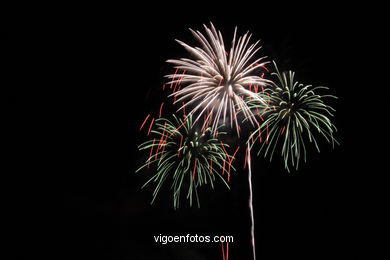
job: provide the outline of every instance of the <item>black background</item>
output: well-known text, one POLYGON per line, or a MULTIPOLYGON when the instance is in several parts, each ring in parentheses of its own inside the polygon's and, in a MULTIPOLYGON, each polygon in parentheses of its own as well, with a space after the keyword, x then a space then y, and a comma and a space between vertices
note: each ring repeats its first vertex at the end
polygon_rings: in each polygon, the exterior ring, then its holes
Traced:
MULTIPOLYGON (((202 24, 212 21, 228 42, 236 25, 242 34, 249 29, 255 39, 261 39, 264 46, 260 53, 276 60, 282 70, 293 69, 302 83, 330 86, 330 93, 339 97, 338 101, 330 101, 337 111, 334 122, 339 131, 335 136, 341 144, 333 149, 323 142, 321 154, 311 153, 306 164, 302 164, 299 171, 286 172, 277 160, 271 163, 264 159, 253 157, 253 174, 257 259, 357 259, 366 253, 371 254, 373 250, 369 245, 376 230, 374 212, 380 195, 373 177, 377 175, 375 140, 369 125, 376 121, 371 102, 374 89, 368 77, 374 77, 370 69, 373 65, 372 26, 355 5, 344 8, 322 4, 300 7, 286 6, 282 3, 269 6, 262 3, 226 3, 214 6, 183 2, 174 4, 167 4, 162 8, 150 4, 123 8, 88 7, 79 12, 53 13, 43 24, 34 40, 45 56, 47 65, 51 67, 49 81, 51 89, 42 94, 47 104, 42 108, 55 123, 52 144, 58 151, 51 155, 55 158, 52 173, 56 180, 49 185, 61 193, 61 197, 47 207, 59 206, 60 210, 42 218, 49 225, 50 235, 33 250, 55 259, 222 259, 220 244, 175 244, 161 245, 154 242, 153 236, 161 234, 172 235, 234 235, 235 241, 230 246, 230 259, 250 259, 248 195, 246 171, 240 169, 231 179, 231 192, 219 184, 215 192, 205 190, 201 197, 202 209, 190 208, 185 204, 177 211, 173 210, 169 189, 162 193, 154 205, 150 206, 152 188, 140 189, 147 179, 148 173, 134 174, 135 170, 142 162, 136 146, 146 139, 138 129, 146 114, 157 109, 165 94, 161 90, 165 74, 173 72, 165 60, 182 56, 187 54, 173 39, 194 43, 188 28, 202 30, 202 24)), ((239 169, 243 159, 239 158, 236 163, 239 169)))

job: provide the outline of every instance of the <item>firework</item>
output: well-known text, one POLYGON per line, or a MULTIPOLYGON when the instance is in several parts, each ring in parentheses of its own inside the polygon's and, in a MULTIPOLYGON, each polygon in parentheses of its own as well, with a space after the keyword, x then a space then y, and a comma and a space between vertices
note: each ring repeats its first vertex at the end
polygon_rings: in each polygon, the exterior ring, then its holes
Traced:
POLYGON ((316 137, 316 135, 322 136, 328 142, 333 146, 337 142, 333 135, 336 129, 330 119, 333 115, 334 109, 323 102, 324 97, 338 98, 331 95, 318 95, 317 91, 329 88, 321 86, 314 87, 310 85, 304 85, 294 80, 294 72, 291 71, 280 73, 274 61, 276 72, 271 74, 276 77, 276 79, 273 87, 266 89, 259 93, 260 98, 266 99, 267 105, 254 99, 248 101, 248 105, 252 110, 256 110, 262 117, 263 121, 255 132, 249 137, 261 141, 261 146, 258 154, 264 152, 264 158, 268 156, 271 161, 277 147, 281 149, 281 156, 283 157, 285 168, 289 171, 290 164, 297 169, 302 155, 306 163, 306 150, 305 143, 307 139, 314 144, 318 152, 320 151, 316 137), (266 133, 266 139, 262 141, 262 133, 266 133))
MULTIPOLYGON (((163 118, 157 119, 155 123, 156 129, 151 131, 151 134, 155 135, 154 139, 144 142, 139 146, 139 150, 147 150, 149 154, 147 161, 136 171, 156 165, 157 169, 155 174, 146 182, 144 186, 152 182, 156 183, 152 203, 155 199, 165 181, 172 180, 171 188, 173 191, 174 208, 178 208, 182 191, 187 188, 187 198, 191 206, 195 195, 198 206, 200 206, 198 193, 197 189, 204 185, 209 185, 214 189, 214 182, 217 176, 229 187, 222 175, 227 175, 229 179, 231 169, 235 170, 231 164, 234 158, 228 155, 226 149, 228 145, 223 143, 216 137, 212 135, 210 127, 205 128, 201 128, 194 124, 191 114, 184 119, 180 119, 173 115, 174 119, 173 121, 163 118)), ((219 132, 218 136, 224 135, 224 132, 219 132)))
POLYGON ((175 74, 167 75, 171 80, 168 84, 174 85, 174 91, 175 103, 183 102, 183 106, 179 110, 184 107, 191 106, 190 114, 197 113, 197 117, 194 121, 196 122, 203 114, 206 119, 206 123, 210 123, 213 133, 216 133, 216 129, 222 124, 227 124, 230 120, 230 126, 232 129, 234 123, 237 133, 239 134, 238 112, 242 112, 244 116, 254 125, 256 121, 255 116, 248 107, 244 99, 248 97, 263 102, 261 97, 251 90, 267 86, 272 82, 254 74, 258 70, 263 67, 268 62, 263 62, 264 57, 253 60, 253 56, 260 50, 259 41, 250 44, 251 36, 248 32, 237 39, 237 28, 235 29, 230 51, 226 51, 221 32, 216 30, 211 22, 211 29, 204 25, 205 35, 197 31, 190 29, 195 39, 200 43, 201 47, 192 47, 181 41, 176 40, 180 44, 192 55, 193 59, 183 58, 179 60, 173 59, 166 61, 175 65, 176 70, 175 74), (183 87, 176 90, 178 84, 183 87))

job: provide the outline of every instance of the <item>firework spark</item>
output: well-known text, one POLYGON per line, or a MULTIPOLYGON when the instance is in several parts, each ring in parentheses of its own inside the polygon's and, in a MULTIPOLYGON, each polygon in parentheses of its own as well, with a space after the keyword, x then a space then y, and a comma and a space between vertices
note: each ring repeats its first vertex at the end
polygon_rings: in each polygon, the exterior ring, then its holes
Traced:
MULTIPOLYGON (((187 197, 191 206, 194 194, 200 207, 197 189, 201 186, 209 184, 213 189, 216 175, 230 188, 219 172, 226 173, 230 177, 230 169, 236 170, 231 164, 234 158, 233 156, 229 156, 226 151, 227 144, 222 143, 217 137, 212 136, 210 127, 201 129, 194 124, 192 116, 188 116, 184 119, 179 119, 173 114, 174 122, 164 118, 160 118, 155 121, 156 130, 150 132, 156 136, 153 140, 146 141, 139 146, 139 150, 145 150, 149 151, 149 156, 145 164, 140 167, 137 172, 144 168, 148 168, 153 164, 157 164, 157 172, 146 182, 144 186, 151 182, 156 182, 156 187, 153 193, 153 203, 159 191, 168 178, 173 180, 171 187, 173 194, 174 208, 178 208, 180 200, 181 191, 188 186, 187 197)), ((223 131, 217 135, 225 135, 223 131)))
POLYGON ((191 114, 197 113, 197 117, 194 121, 196 122, 202 115, 207 115, 210 120, 211 128, 214 134, 219 126, 229 121, 232 129, 234 122, 237 133, 239 134, 239 123, 237 117, 239 112, 243 113, 244 117, 248 119, 253 126, 256 122, 255 114, 248 107, 244 99, 249 97, 263 103, 262 97, 251 91, 251 88, 256 89, 270 85, 271 82, 253 74, 267 63, 263 61, 266 57, 259 58, 254 60, 252 58, 261 48, 258 41, 254 43, 250 44, 251 36, 248 32, 237 39, 237 28, 235 29, 231 47, 229 52, 225 51, 225 46, 221 32, 216 30, 211 22, 211 29, 204 25, 206 34, 204 35, 198 31, 190 30, 196 40, 200 43, 201 47, 192 47, 181 41, 177 40, 189 53, 193 55, 194 59, 182 58, 180 60, 172 59, 166 61, 175 65, 176 73, 165 76, 172 80, 167 84, 180 84, 184 87, 176 91, 171 95, 175 97, 175 103, 185 101, 182 107, 177 110, 187 106, 192 106, 191 114), (184 72, 179 74, 178 69, 184 72))
POLYGON ((321 86, 315 87, 308 85, 304 85, 294 80, 294 71, 280 73, 274 61, 276 72, 271 74, 277 78, 273 86, 258 94, 261 98, 267 101, 267 105, 254 99, 248 100, 248 105, 252 110, 262 111, 264 120, 250 137, 261 142, 261 146, 258 154, 264 151, 264 157, 268 157, 272 160, 276 147, 281 148, 281 154, 284 160, 285 168, 289 171, 290 164, 297 169, 302 155, 306 163, 306 154, 305 139, 314 144, 318 152, 320 151, 315 135, 321 136, 334 146, 337 142, 333 136, 334 132, 338 131, 329 118, 333 116, 334 109, 323 102, 323 98, 329 97, 334 98, 338 98, 331 95, 320 95, 315 93, 319 90, 329 88, 321 86), (262 141, 261 134, 266 132, 266 140, 262 141))

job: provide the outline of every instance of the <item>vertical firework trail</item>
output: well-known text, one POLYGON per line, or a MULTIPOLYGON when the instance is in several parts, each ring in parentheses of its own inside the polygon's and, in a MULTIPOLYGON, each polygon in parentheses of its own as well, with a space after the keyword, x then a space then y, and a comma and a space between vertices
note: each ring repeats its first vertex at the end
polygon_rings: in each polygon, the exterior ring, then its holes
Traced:
POLYGON ((252 182, 251 160, 250 147, 250 145, 248 141, 247 146, 247 151, 248 169, 248 173, 249 193, 249 204, 251 223, 251 242, 253 255, 253 259, 256 260, 255 243, 254 225, 255 225, 254 221, 253 202, 252 182))

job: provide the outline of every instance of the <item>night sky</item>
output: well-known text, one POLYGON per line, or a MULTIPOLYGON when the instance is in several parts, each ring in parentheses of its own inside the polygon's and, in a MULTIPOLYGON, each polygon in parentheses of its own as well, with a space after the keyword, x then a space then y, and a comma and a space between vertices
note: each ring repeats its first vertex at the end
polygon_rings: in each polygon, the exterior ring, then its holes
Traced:
POLYGON ((53 188, 61 192, 61 198, 54 203, 61 208, 51 226, 50 248, 42 249, 53 259, 128 259, 132 260, 165 259, 222 259, 220 244, 156 244, 152 236, 161 234, 172 235, 234 235, 235 241, 230 246, 230 260, 250 259, 247 171, 242 170, 243 158, 239 156, 236 165, 239 170, 232 176, 230 192, 219 181, 214 192, 206 188, 201 191, 201 209, 191 208, 184 202, 179 210, 174 211, 168 184, 161 192, 154 205, 150 205, 153 187, 141 188, 150 173, 144 172, 135 175, 135 170, 142 162, 142 155, 137 152, 137 145, 146 140, 143 132, 139 132, 138 128, 147 114, 156 110, 167 95, 160 89, 165 80, 163 76, 173 72, 166 59, 187 56, 186 52, 174 39, 194 44, 189 28, 202 30, 202 24, 212 22, 223 33, 225 41, 229 43, 236 25, 242 34, 248 30, 253 33, 253 39, 261 39, 263 47, 259 54, 277 62, 281 70, 295 70, 298 81, 308 84, 329 86, 329 93, 340 98, 328 102, 337 109, 334 123, 338 129, 336 137, 340 144, 333 149, 325 142, 321 142, 321 154, 310 149, 307 164, 301 164, 299 171, 286 172, 280 160, 269 161, 259 157, 253 157, 254 204, 256 228, 256 246, 258 259, 356 259, 368 251, 373 218, 370 213, 375 206, 376 191, 372 177, 377 171, 371 159, 376 159, 367 120, 375 121, 365 97, 370 80, 366 79, 371 58, 368 46, 370 28, 352 8, 345 9, 318 3, 302 8, 285 6, 281 3, 271 7, 260 2, 253 4, 237 2, 208 8, 196 3, 168 4, 163 8, 148 6, 111 10, 89 8, 75 15, 64 15, 56 23, 43 28, 36 40, 58 70, 51 83, 52 89, 46 94, 50 105, 58 109, 55 114, 61 133, 54 144, 60 151, 57 156, 60 162, 53 167, 53 173, 58 179, 53 188))

